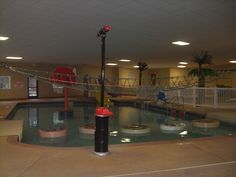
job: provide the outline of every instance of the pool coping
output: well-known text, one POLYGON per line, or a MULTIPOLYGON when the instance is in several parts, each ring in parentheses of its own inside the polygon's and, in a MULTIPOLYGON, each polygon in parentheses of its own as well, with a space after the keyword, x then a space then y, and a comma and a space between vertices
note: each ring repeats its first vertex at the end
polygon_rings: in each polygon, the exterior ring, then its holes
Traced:
POLYGON ((113 104, 120 105, 130 105, 141 108, 143 107, 145 110, 152 111, 160 113, 166 113, 171 116, 171 112, 172 110, 176 111, 176 116, 178 117, 177 113, 178 114, 181 112, 185 113, 184 114, 184 116, 188 115, 194 117, 189 119, 191 120, 196 118, 204 118, 206 117, 206 113, 204 112, 200 112, 192 110, 187 110, 186 108, 172 107, 170 105, 166 104, 158 104, 154 101, 152 101, 144 99, 138 99, 140 98, 134 99, 129 99, 131 100, 126 99, 112 98, 111 101, 115 103, 113 104))
MULTIPOLYGON (((236 135, 224 135, 222 136, 213 136, 209 137, 191 138, 187 139, 169 140, 152 141, 146 142, 133 143, 119 144, 110 144, 107 146, 111 148, 128 147, 133 147, 149 145, 157 145, 170 144, 183 145, 190 144, 194 144, 194 142, 199 142, 203 141, 216 140, 224 138, 232 139, 236 139, 236 135)), ((95 147, 93 146, 88 146, 70 147, 61 147, 51 146, 47 146, 32 144, 28 144, 20 142, 18 136, 16 135, 9 135, 6 140, 8 144, 15 145, 21 147, 29 148, 44 149, 50 149, 67 150, 86 149, 91 149, 95 147)))
MULTIPOLYGON (((35 100, 37 99, 30 100, 30 99, 28 100, 22 100, 16 101, 10 105, 11 109, 10 108, 8 112, 4 117, 3 115, 3 119, 8 120, 9 120, 9 116, 10 118, 13 113, 14 115, 14 111, 20 106, 23 106, 29 104, 52 104, 54 103, 59 104, 63 104, 63 100, 62 99, 54 100, 43 99, 35 100)), ((72 103, 76 104, 84 102, 89 103, 94 103, 94 104, 96 103, 95 100, 80 100, 71 98, 70 100, 69 98, 69 102, 74 102, 72 103)))

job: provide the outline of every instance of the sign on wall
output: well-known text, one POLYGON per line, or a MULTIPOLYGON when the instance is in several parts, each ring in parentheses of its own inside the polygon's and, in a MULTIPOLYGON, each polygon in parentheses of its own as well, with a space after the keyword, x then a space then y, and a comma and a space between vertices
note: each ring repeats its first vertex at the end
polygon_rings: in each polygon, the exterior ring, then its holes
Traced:
POLYGON ((11 89, 11 77, 9 76, 0 76, 0 89, 11 89))
POLYGON ((15 88, 19 89, 24 88, 24 82, 22 81, 16 81, 14 85, 15 88))

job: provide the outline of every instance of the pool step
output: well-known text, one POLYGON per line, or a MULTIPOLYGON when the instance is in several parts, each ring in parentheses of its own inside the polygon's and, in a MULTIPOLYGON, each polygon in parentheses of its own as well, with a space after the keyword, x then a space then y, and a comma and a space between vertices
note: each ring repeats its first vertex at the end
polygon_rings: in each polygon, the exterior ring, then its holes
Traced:
POLYGON ((23 120, 3 120, 1 121, 0 122, 0 136, 18 135, 17 136, 19 137, 19 141, 21 141, 22 137, 23 125, 23 120))

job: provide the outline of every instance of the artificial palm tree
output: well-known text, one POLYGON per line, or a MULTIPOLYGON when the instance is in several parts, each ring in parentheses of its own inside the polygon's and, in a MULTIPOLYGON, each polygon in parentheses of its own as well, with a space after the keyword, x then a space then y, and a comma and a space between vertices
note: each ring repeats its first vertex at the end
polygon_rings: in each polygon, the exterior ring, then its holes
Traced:
POLYGON ((201 67, 205 64, 212 64, 212 56, 208 54, 208 51, 205 51, 203 50, 199 53, 194 53, 193 58, 193 62, 197 63, 198 64, 198 68, 193 69, 187 74, 190 76, 197 76, 198 78, 198 87, 205 87, 205 77, 208 76, 216 76, 216 72, 214 70, 207 68, 205 68, 201 67))
POLYGON ((141 86, 142 76, 142 72, 147 69, 148 69, 148 65, 144 62, 138 62, 137 67, 138 65, 139 73, 139 86, 141 86))

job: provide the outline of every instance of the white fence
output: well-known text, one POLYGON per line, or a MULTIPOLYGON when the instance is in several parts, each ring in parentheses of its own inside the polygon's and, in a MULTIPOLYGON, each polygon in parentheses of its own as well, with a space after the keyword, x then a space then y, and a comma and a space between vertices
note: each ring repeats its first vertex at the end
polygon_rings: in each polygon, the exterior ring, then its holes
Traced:
MULTIPOLYGON (((218 108, 223 108, 236 109, 236 88, 215 88, 217 87, 211 88, 196 87, 192 87, 190 88, 184 88, 165 91, 166 97, 170 100, 175 97, 180 97, 184 99, 184 104, 195 106, 209 107, 218 108)), ((142 89, 138 89, 142 92, 139 94, 137 94, 137 96, 145 98, 145 94, 147 96, 149 100, 152 97, 153 100, 156 100, 157 93, 157 89, 145 88, 142 89)))
POLYGON ((152 86, 142 86, 140 87, 141 86, 137 87, 136 91, 136 95, 139 99, 140 98, 152 100, 157 100, 157 96, 160 90, 158 87, 152 86))

